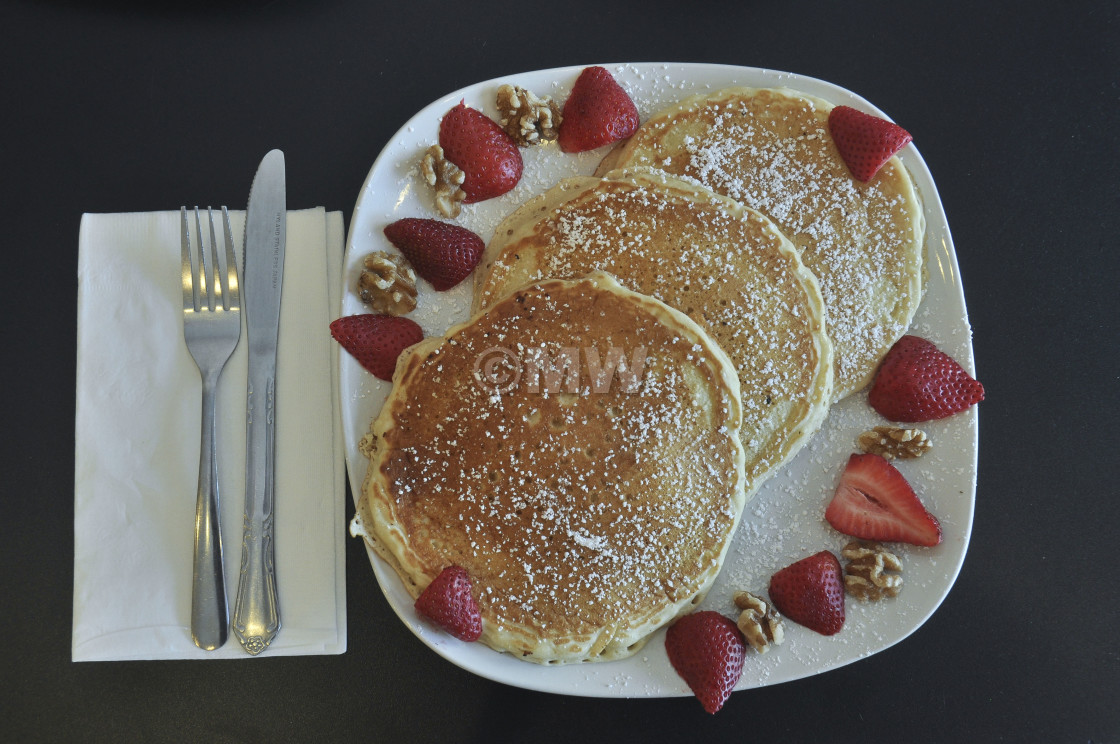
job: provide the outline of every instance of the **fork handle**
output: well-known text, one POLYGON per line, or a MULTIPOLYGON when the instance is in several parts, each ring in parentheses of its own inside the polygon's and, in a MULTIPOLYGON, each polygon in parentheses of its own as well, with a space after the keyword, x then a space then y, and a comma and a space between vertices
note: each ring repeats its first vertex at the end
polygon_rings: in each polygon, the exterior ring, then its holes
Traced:
POLYGON ((228 637, 228 608, 225 589, 220 519, 216 448, 216 379, 204 379, 202 397, 202 424, 200 458, 196 508, 191 630, 195 644, 205 650, 214 650, 223 645, 228 637))

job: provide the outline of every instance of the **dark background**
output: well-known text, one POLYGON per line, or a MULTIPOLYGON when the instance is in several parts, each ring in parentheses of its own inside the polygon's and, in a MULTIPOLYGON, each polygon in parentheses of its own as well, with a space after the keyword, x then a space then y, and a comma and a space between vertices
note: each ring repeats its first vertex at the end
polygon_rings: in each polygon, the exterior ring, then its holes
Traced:
POLYGON ((1113 2, 1018 3, 932 2, 693 2, 439 3, 416 0, 385 6, 362 0, 162 4, 77 2, 0 2, 3 253, 0 289, 4 344, 3 489, 0 504, 3 585, 0 741, 607 741, 1120 742, 1120 599, 1116 585, 1118 342, 1117 278, 1119 5, 1113 2), (818 677, 734 695, 717 717, 706 716, 694 699, 596 700, 527 692, 473 677, 428 650, 396 619, 377 588, 360 541, 348 540, 349 651, 341 657, 269 658, 248 662, 70 663, 77 244, 81 213, 173 209, 183 203, 245 204, 248 181, 264 151, 277 146, 287 154, 290 206, 350 211, 369 167, 393 133, 423 105, 463 85, 528 69, 623 61, 715 62, 786 70, 831 81, 867 98, 910 129, 938 185, 955 241, 972 324, 978 374, 989 394, 980 411, 979 479, 974 533, 962 574, 941 609, 908 640, 873 657, 818 677))

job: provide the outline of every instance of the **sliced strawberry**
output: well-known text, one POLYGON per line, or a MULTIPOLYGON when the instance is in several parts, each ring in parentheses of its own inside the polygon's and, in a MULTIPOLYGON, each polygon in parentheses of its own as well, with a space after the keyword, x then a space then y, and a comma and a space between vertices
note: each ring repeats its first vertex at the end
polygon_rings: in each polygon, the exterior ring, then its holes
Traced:
POLYGON ((425 218, 405 218, 392 223, 384 228, 384 233, 393 245, 398 248, 413 267, 418 275, 430 282, 436 290, 443 291, 454 287, 470 274, 480 261, 485 245, 480 237, 466 228, 453 224, 425 218))
POLYGON ((338 318, 330 324, 331 334, 365 369, 381 379, 391 382, 399 355, 405 349, 423 340, 423 333, 419 325, 407 318, 383 315, 363 314, 338 318))
POLYGON ((868 400, 871 406, 887 419, 899 422, 918 422, 944 418, 968 408, 984 399, 985 393, 982 384, 969 375, 956 361, 925 339, 907 334, 898 340, 886 355, 877 372, 868 400))
POLYGON ((924 546, 932 546, 941 542, 942 532, 938 520, 926 510, 903 475, 883 457, 873 454, 853 454, 849 459, 833 498, 826 511, 825 518, 835 529, 847 535, 867 540, 907 543, 924 546))
POLYGON ((604 67, 595 66, 584 69, 576 81, 569 97, 564 105, 558 135, 558 143, 563 152, 573 153, 594 149, 631 136, 638 128, 639 118, 635 103, 604 67))
POLYGON ((466 195, 463 203, 472 203, 499 196, 509 191, 518 183, 523 171, 522 156, 514 140, 492 119, 461 102, 444 115, 439 128, 439 143, 444 152, 444 157, 463 171, 465 177, 462 187, 466 195))
POLYGON ((841 630, 845 619, 844 589, 840 564, 835 555, 829 551, 825 550, 793 563, 772 576, 769 587, 770 598, 781 613, 790 619, 808 628, 824 635, 833 635, 841 630))
POLYGON ((891 157, 912 140, 912 136, 904 129, 893 123, 846 106, 836 106, 830 111, 828 123, 831 135, 841 156, 855 179, 868 182, 891 157))
POLYGON ((744 662, 745 644, 742 634, 732 620, 714 611, 700 611, 682 617, 667 629, 665 640, 666 652, 673 667, 688 685, 708 713, 713 714, 719 711, 741 677, 744 662))
POLYGON ((476 641, 481 635, 482 629, 480 608, 471 593, 471 583, 467 571, 459 565, 445 567, 419 596, 415 603, 417 612, 438 625, 455 637, 468 642, 476 641))

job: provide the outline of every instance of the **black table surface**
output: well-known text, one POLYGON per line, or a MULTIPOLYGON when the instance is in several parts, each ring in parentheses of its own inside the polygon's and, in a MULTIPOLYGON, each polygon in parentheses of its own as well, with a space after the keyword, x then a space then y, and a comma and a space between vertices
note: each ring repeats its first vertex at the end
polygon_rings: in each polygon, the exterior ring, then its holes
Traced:
POLYGON ((1114 545, 1120 511, 1116 422, 1120 357, 1116 284, 1120 267, 1117 178, 1120 6, 1115 3, 831 2, 696 2, 438 3, 422 0, 383 6, 361 0, 202 2, 171 8, 149 2, 7 1, 0 4, 2 82, 4 264, 0 286, 5 350, 4 492, 0 500, 5 597, 0 626, 5 652, 0 741, 704 741, 977 741, 1120 742, 1120 611, 1114 545), (941 608, 908 639, 863 661, 808 679, 735 694, 714 718, 691 699, 587 699, 526 691, 475 677, 428 650, 399 622, 380 593, 359 540, 347 541, 348 652, 340 656, 192 662, 71 663, 77 230, 82 213, 173 209, 184 203, 244 204, 249 179, 264 151, 277 146, 287 153, 290 206, 342 210, 347 219, 372 161, 398 128, 425 104, 464 85, 524 70, 623 61, 713 62, 790 71, 831 81, 869 99, 913 132, 938 186, 953 234, 973 330, 977 370, 989 397, 980 407, 979 473, 973 537, 960 577, 941 608))

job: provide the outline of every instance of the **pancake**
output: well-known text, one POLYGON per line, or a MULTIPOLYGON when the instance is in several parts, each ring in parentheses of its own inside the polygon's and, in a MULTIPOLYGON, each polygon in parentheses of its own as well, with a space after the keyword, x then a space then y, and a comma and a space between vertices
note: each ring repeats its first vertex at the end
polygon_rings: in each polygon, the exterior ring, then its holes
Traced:
POLYGON ((608 154, 599 168, 600 174, 622 166, 648 166, 693 179, 766 215, 798 246, 805 264, 818 278, 827 313, 826 321, 835 351, 835 399, 866 387, 883 356, 908 327, 921 300, 924 245, 924 216, 910 176, 897 157, 892 158, 869 183, 854 181, 830 137, 827 122, 831 104, 790 89, 733 88, 694 96, 651 117, 627 142, 608 154))
POLYGON ((625 289, 601 271, 574 281, 553 280, 522 288, 439 338, 425 339, 399 358, 392 390, 364 445, 371 458, 356 519, 359 534, 395 569, 414 598, 449 564, 466 568, 482 613, 482 643, 527 661, 550 664, 623 658, 634 653, 654 630, 691 609, 708 591, 722 564, 745 503, 743 453, 738 437, 741 416, 737 378, 726 355, 693 321, 658 301, 625 289), (607 360, 612 347, 631 363, 604 385, 592 375, 588 349, 607 360), (578 349, 577 384, 563 374, 562 349, 578 349), (519 373, 500 379, 489 359, 520 362, 519 373), (539 375, 525 362, 540 348, 557 364, 541 363, 539 375))
POLYGON ((701 186, 646 169, 615 172, 602 179, 589 177, 566 180, 523 206, 498 227, 477 271, 474 299, 477 309, 517 286, 546 277, 569 278, 597 269, 609 272, 628 288, 657 298, 682 311, 707 330, 733 360, 740 380, 744 419, 741 436, 747 455, 748 498, 771 471, 788 461, 821 425, 831 400, 832 350, 823 325, 823 302, 815 279, 800 261, 796 250, 767 218, 701 186))

